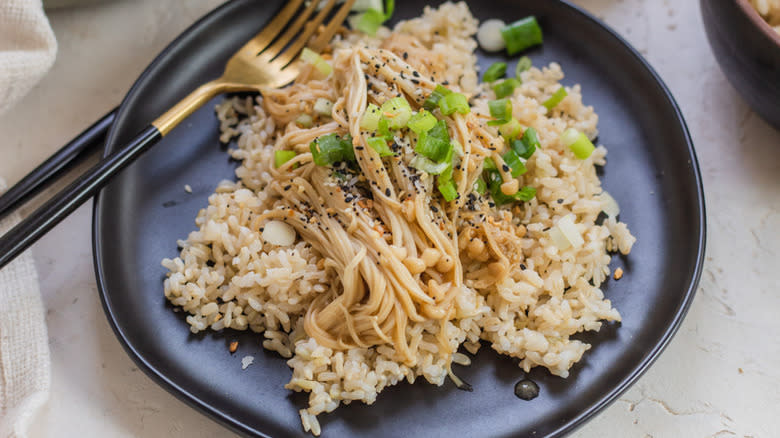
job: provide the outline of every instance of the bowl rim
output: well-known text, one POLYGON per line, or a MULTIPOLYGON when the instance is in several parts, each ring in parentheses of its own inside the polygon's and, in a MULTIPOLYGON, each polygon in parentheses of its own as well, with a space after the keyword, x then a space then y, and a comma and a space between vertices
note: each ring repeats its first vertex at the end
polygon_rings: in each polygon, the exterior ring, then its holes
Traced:
POLYGON ((758 28, 774 42, 776 46, 780 48, 780 35, 758 12, 752 5, 749 0, 735 0, 737 4, 747 16, 750 20, 754 22, 758 28))

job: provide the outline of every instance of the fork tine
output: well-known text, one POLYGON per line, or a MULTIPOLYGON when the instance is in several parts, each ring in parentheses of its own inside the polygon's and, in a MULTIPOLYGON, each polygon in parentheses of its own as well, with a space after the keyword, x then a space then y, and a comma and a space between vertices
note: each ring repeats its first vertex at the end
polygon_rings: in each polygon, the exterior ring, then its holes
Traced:
MULTIPOLYGON (((330 12, 335 4, 335 0, 328 0, 327 4, 313 20, 307 24, 303 33, 282 53, 274 60, 274 63, 285 66, 295 59, 306 44, 311 36, 316 30, 330 12)), ((344 4, 339 11, 338 16, 346 7, 347 13, 355 0, 351 0, 344 4)))
POLYGON ((262 31, 249 40, 234 56, 241 54, 249 56, 256 56, 269 47, 274 40, 284 28, 291 20, 305 0, 289 0, 282 10, 265 26, 262 31))
POLYGON ((311 45, 312 50, 319 52, 323 50, 341 26, 344 21, 351 10, 356 0, 347 0, 326 27, 315 40, 311 45))
POLYGON ((269 61, 278 55, 291 40, 294 36, 300 32, 313 12, 321 1, 319 0, 312 0, 307 8, 296 18, 294 23, 288 27, 284 34, 277 39, 272 46, 268 47, 263 53, 263 58, 269 61))

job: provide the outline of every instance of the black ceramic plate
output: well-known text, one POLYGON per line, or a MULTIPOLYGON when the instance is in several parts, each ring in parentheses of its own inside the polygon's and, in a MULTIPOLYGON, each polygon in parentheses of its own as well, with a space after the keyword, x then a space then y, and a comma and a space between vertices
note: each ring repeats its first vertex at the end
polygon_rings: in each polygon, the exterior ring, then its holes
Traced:
MULTIPOLYGON (((573 6, 560 1, 508 0, 471 2, 472 12, 479 18, 503 17, 506 21, 535 13, 545 31, 545 45, 528 53, 537 65, 558 61, 567 74, 564 84, 581 83, 586 103, 594 106, 600 116, 600 141, 610 149, 602 177, 605 188, 620 202, 622 217, 639 240, 629 257, 614 257, 613 267, 622 266, 626 274, 620 282, 609 281, 603 289, 623 316, 623 324, 606 326, 598 333, 579 337, 594 344, 565 380, 536 369, 529 375, 541 386, 541 395, 529 403, 514 396, 513 384, 524 375, 511 359, 498 356, 486 345, 470 367, 460 367, 457 373, 475 388, 471 393, 457 390, 450 382, 439 388, 423 383, 398 385, 383 392, 372 407, 356 403, 320 417, 324 436, 370 435, 375 436, 557 436, 572 430, 610 403, 645 371, 675 333, 692 299, 700 273, 704 247, 704 204, 699 172, 692 144, 680 111, 664 84, 635 50, 602 23, 573 6)), ((284 436, 303 435, 297 411, 305 406, 306 397, 283 389, 291 373, 280 356, 263 351, 257 334, 232 332, 191 335, 181 313, 174 313, 163 297, 161 258, 177 256, 176 238, 185 238, 193 228, 196 215, 221 179, 233 178, 236 165, 218 143, 218 124, 212 108, 215 101, 196 113, 100 193, 94 210, 94 252, 97 278, 107 317, 127 352, 147 374, 185 402, 236 431, 257 435, 284 436), (253 354, 255 363, 242 372, 240 358, 253 354), (240 349, 231 356, 226 343, 238 338, 240 349), (184 184, 192 185, 193 194, 184 192, 184 184)), ((143 74, 123 102, 105 150, 114 149, 199 84, 218 76, 226 59, 276 13, 282 1, 230 1, 189 29, 156 59, 143 74)), ((421 14, 422 2, 398 1, 396 20, 421 14)), ((483 67, 498 58, 479 53, 483 67)))

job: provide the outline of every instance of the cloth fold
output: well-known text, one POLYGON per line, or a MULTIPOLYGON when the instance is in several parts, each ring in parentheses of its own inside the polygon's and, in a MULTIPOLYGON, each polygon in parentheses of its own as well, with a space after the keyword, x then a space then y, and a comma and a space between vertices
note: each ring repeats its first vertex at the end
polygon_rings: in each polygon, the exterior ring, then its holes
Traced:
MULTIPOLYGON (((0 438, 21 438, 26 436, 26 432, 36 411, 48 400, 50 383, 50 359, 44 311, 41 299, 37 274, 31 252, 28 250, 0 271, 0 438)), ((19 222, 18 214, 13 214, 0 221, 0 236, 6 232, 19 222)), ((0 178, 0 194, 6 186, 0 178)))
POLYGON ((57 47, 55 37, 43 10, 41 0, 0 0, 0 114, 4 113, 32 89, 51 67, 55 59, 57 47))
MULTIPOLYGON (((24 438, 36 412, 48 399, 50 384, 50 359, 45 318, 34 262, 29 250, 0 270, 0 438, 24 438)), ((34 87, 54 63, 57 48, 55 37, 44 12, 41 0, 0 0, 0 115, 8 110, 34 87)), ((20 221, 18 215, 13 214, 0 221, 0 236, 20 221)), ((0 177, 0 194, 5 190, 5 182, 0 177)))

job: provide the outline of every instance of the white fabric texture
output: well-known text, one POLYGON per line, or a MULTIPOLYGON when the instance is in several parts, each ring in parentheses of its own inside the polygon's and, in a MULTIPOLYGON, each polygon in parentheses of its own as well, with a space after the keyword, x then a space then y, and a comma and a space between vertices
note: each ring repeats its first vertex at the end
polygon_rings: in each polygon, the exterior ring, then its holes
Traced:
POLYGON ((53 32, 46 17, 40 0, 0 0, 0 114, 4 113, 32 89, 51 67, 55 59, 57 46, 53 32))
MULTIPOLYGON (((48 400, 50 383, 50 360, 44 312, 34 262, 29 250, 0 270, 0 438, 24 438, 36 411, 48 400)), ((44 13, 41 0, 0 0, 0 114, 6 112, 35 86, 51 67, 55 59, 57 47, 53 32, 44 13)), ((19 221, 18 215, 14 214, 0 221, 0 234, 4 233, 19 221)), ((5 184, 0 178, 0 194, 5 190, 5 184)))
MULTIPOLYGON (((41 299, 37 275, 32 255, 29 250, 0 270, 0 358, 0 438, 21 438, 26 436, 27 429, 36 411, 48 400, 50 383, 50 360, 44 311, 41 299)), ((12 228, 19 220, 18 214, 13 214, 0 221, 0 236, 12 228)), ((4 190, 5 183, 0 178, 0 193, 4 190)))

